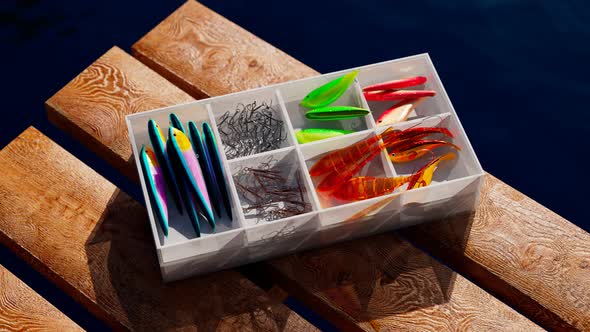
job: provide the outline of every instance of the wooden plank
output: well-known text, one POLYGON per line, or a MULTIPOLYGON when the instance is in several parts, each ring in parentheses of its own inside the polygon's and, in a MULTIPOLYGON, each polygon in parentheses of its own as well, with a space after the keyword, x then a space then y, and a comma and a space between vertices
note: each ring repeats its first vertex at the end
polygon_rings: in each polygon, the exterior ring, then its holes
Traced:
POLYGON ((480 331, 505 330, 516 331, 532 331, 541 329, 509 307, 470 282, 395 235, 391 233, 372 237, 370 242, 363 239, 346 242, 339 245, 287 256, 272 261, 272 267, 277 270, 273 273, 288 281, 282 285, 289 293, 302 286, 308 294, 306 301, 320 301, 330 304, 335 311, 359 325, 364 330, 386 331, 409 330, 432 331, 457 331, 461 330, 480 331))
POLYGON ((188 1, 140 40, 132 47, 133 55, 166 78, 197 99, 230 93, 318 74, 300 62, 199 3, 194 1, 188 1))
POLYGON ((438 222, 421 225, 401 231, 402 235, 461 273, 467 275, 479 285, 483 285, 506 303, 524 312, 533 320, 550 329, 571 329, 590 330, 590 234, 487 173, 481 194, 481 201, 474 215, 449 218, 438 222))
MULTIPOLYGON (((126 130, 121 131, 120 128, 126 128, 125 116, 137 112, 188 102, 194 99, 120 49, 115 46, 77 76, 56 94, 59 98, 53 97, 46 101, 50 121, 63 130, 76 137, 91 150, 101 155, 111 163, 121 169, 128 170, 134 168, 125 166, 133 163, 131 147, 128 141, 128 135, 126 130), (97 86, 97 82, 109 83, 104 86, 97 86)), ((125 174, 132 178, 137 178, 137 172, 133 171, 125 174)))
MULTIPOLYGON (((434 313, 437 318, 433 318, 432 327, 443 326, 455 326, 452 321, 461 319, 462 315, 470 317, 462 322, 467 326, 475 328, 479 326, 489 326, 491 315, 495 315, 496 325, 512 326, 520 328, 535 329, 535 325, 508 307, 466 280, 446 268, 412 246, 391 234, 394 240, 407 246, 418 260, 429 263, 436 271, 443 271, 448 277, 447 282, 461 281, 457 284, 465 286, 456 291, 451 291, 452 285, 445 285, 448 296, 441 302, 436 304, 430 303, 430 313, 434 313), (485 308, 480 303, 490 303, 490 308, 485 308), (457 308, 448 313, 451 308, 457 308)), ((337 298, 322 295, 311 287, 313 282, 307 284, 305 280, 314 280, 313 272, 305 277, 300 274, 292 276, 285 269, 285 264, 272 262, 271 272, 276 276, 278 280, 298 297, 314 309, 326 315, 329 320, 339 327, 345 330, 357 330, 369 327, 362 318, 363 314, 351 315, 345 309, 348 298, 340 298, 345 302, 339 302, 337 298), (284 282, 289 279, 294 282, 284 282)), ((420 297, 423 292, 433 292, 429 288, 438 284, 438 279, 433 279, 433 275, 414 273, 413 278, 420 281, 412 284, 404 283, 397 287, 413 301, 422 301, 418 298, 412 298, 413 294, 420 297)), ((386 308, 381 308, 383 315, 373 319, 373 323, 393 327, 410 329, 414 326, 410 319, 402 319, 397 315, 386 308)), ((330 274, 328 279, 332 284, 331 288, 333 292, 348 292, 339 285, 340 279, 334 279, 335 275, 330 274)), ((354 267, 363 270, 381 270, 385 268, 396 268, 392 266, 374 266, 366 263, 354 267)), ((335 269, 339 266, 333 266, 332 256, 326 255, 324 265, 335 269)), ((387 296, 391 289, 385 287, 376 289, 376 293, 382 296, 387 296)), ((340 252, 340 257, 345 261, 348 257, 348 251, 343 251, 338 247, 334 247, 335 252, 340 252)), ((296 260, 292 260, 294 270, 302 269, 307 271, 302 263, 296 260)), ((98 86, 110 85, 110 81, 102 83, 98 76, 95 80, 98 86)), ((362 302, 370 300, 371 294, 361 294, 362 302)), ((87 109, 78 109, 82 114, 92 112, 92 106, 87 109)), ((379 252, 379 246, 372 244, 370 246, 374 252, 379 252)), ((52 97, 55 102, 61 98, 59 93, 52 97)), ((381 279, 372 279, 365 282, 381 282, 381 279)), ((266 272, 263 268, 256 272, 266 272)), ((119 68, 123 73, 125 68, 119 68)), ((374 276, 385 274, 382 272, 374 276)), ((373 307, 372 312, 377 308, 373 307)))
POLYGON ((265 293, 235 271, 214 273, 204 277, 170 284, 162 284, 145 208, 31 126, 0 152, 0 169, 4 170, 0 182, 0 242, 12 250, 89 310, 117 330, 195 331, 200 330, 316 330, 313 326, 279 302, 270 300, 265 293))
POLYGON ((27 331, 31 330, 40 331, 84 331, 80 327, 14 275, 0 264, 0 331, 27 331))
MULTIPOLYGON (((487 175, 481 203, 475 218, 458 218, 453 222, 434 223, 406 230, 402 233, 421 247, 427 248, 440 259, 465 275, 547 328, 571 328, 590 329, 590 255, 588 234, 497 179, 487 175)), ((210 43, 206 37, 230 30, 222 25, 229 23, 234 34, 234 26, 196 2, 189 1, 162 22, 133 46, 134 54, 172 81, 181 85, 192 84, 186 91, 207 91, 207 85, 221 86, 210 95, 217 95, 236 91, 230 82, 240 82, 240 88, 252 88, 260 85, 260 77, 253 78, 242 70, 231 71, 232 75, 215 76, 224 69, 223 62, 216 62, 206 57, 184 55, 221 52, 238 49, 238 44, 230 38, 217 37, 215 43, 210 43), (192 80, 193 74, 180 68, 208 68, 200 74, 199 81, 192 80), (207 21, 206 16, 215 17, 216 25, 197 24, 202 21, 207 21), (183 52, 170 51, 171 47, 183 52), (190 30, 190 39, 185 36, 190 30), (229 84, 224 91, 224 84, 229 84)), ((303 78, 317 73, 302 65, 273 58, 268 62, 259 64, 266 67, 280 67, 293 74, 289 78, 303 78)), ((236 60, 234 66, 245 64, 236 60)), ((249 53, 233 54, 246 57, 249 53)), ((276 76, 268 81, 276 82, 276 76)))

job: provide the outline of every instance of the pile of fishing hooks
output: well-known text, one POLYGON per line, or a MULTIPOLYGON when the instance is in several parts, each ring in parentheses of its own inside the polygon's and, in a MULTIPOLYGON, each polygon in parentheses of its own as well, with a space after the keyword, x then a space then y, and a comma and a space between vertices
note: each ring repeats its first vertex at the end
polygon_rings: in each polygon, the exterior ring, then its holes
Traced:
POLYGON ((218 129, 223 143, 226 156, 230 159, 251 155, 280 148, 282 144, 287 138, 287 132, 285 128, 284 123, 278 116, 278 111, 273 108, 272 101, 270 103, 264 102, 258 105, 256 101, 251 102, 253 103, 245 104, 240 103, 233 112, 227 111, 219 118, 218 129))
POLYGON ((301 175, 298 170, 291 174, 287 174, 277 166, 277 161, 270 156, 267 160, 256 167, 244 167, 234 174, 234 182, 242 201, 248 204, 243 210, 244 214, 248 215, 254 211, 254 216, 259 220, 271 221, 288 217, 304 213, 311 211, 311 204, 306 200, 305 193, 305 188, 302 183, 301 175))

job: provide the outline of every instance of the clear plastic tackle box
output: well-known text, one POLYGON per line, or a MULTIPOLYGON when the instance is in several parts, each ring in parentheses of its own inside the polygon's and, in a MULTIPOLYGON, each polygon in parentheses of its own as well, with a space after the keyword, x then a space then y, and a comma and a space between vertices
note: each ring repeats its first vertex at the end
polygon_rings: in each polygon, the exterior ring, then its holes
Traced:
MULTIPOLYGON (((139 152, 143 144, 150 145, 147 128, 148 119, 156 120, 165 134, 169 128, 168 115, 174 112, 183 122, 194 121, 199 127, 207 121, 214 130, 224 169, 233 213, 233 220, 219 219, 215 231, 203 226, 201 237, 197 236, 186 213, 182 215, 169 203, 169 235, 165 237, 155 219, 144 179, 140 177, 163 279, 170 281, 245 264, 308 249, 435 220, 475 209, 484 173, 428 55, 423 54, 241 92, 129 115, 127 121, 131 143, 138 171, 141 176, 139 152), (384 103, 366 101, 362 92, 362 86, 418 75, 428 77, 422 88, 437 91, 436 96, 429 98, 414 110, 407 121, 392 125, 396 130, 416 126, 444 126, 454 134, 453 142, 462 148, 455 159, 437 169, 429 186, 411 190, 399 190, 387 195, 354 202, 345 202, 326 199, 316 192, 317 181, 309 175, 308 170, 323 154, 349 145, 384 131, 386 127, 376 126, 375 121, 387 107, 384 103), (309 207, 300 214, 272 221, 261 220, 248 212, 247 204, 238 192, 234 180, 235 174, 245 167, 255 167, 270 160, 289 174, 298 174, 302 182, 302 195, 309 207), (218 123, 225 112, 254 101, 271 105, 276 117, 282 119, 287 138, 274 150, 228 159, 218 128, 218 123), (368 108, 372 112, 364 117, 339 121, 318 121, 308 120, 299 102, 312 90, 354 69, 359 71, 357 78, 334 104, 368 108), (353 129, 354 133, 299 145, 294 134, 298 128, 319 128, 353 129)), ((360 175, 388 176, 411 174, 420 163, 393 164, 384 151, 361 169, 360 175)))

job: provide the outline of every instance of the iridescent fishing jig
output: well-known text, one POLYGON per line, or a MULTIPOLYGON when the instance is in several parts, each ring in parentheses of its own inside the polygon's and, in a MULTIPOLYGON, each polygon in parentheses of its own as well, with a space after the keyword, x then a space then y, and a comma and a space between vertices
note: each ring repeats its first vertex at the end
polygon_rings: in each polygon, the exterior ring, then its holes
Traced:
POLYGON ((193 121, 188 121, 188 131, 190 140, 200 166, 206 185, 208 193, 210 197, 210 201, 218 217, 221 217, 222 204, 222 200, 220 192, 213 167, 210 160, 207 149, 206 149, 201 135, 196 125, 193 121))
POLYGON ((233 218, 231 206, 227 184, 219 150, 218 150, 215 138, 212 129, 208 123, 203 123, 202 128, 205 141, 205 145, 215 176, 220 194, 223 200, 223 205, 230 220, 234 219, 233 218))
POLYGON ((168 224, 168 212, 167 201, 165 193, 165 182, 161 167, 159 165, 154 151, 144 145, 143 144, 140 154, 140 162, 144 177, 150 201, 152 202, 152 206, 165 237, 168 236, 169 227, 168 224))
POLYGON ((213 229, 215 229, 215 220, 213 215, 205 181, 191 144, 188 138, 180 130, 171 127, 169 130, 169 139, 171 142, 179 162, 179 171, 181 172, 187 186, 196 202, 199 209, 202 212, 213 229))
POLYGON ((158 124, 154 120, 150 119, 148 123, 148 135, 152 146, 159 164, 162 169, 165 181, 169 188, 176 206, 181 215, 183 212, 181 200, 181 194, 172 165, 167 152, 167 147, 166 140, 158 124))
POLYGON ((170 126, 175 128, 179 130, 186 135, 187 133, 182 122, 176 114, 172 113, 169 116, 169 118, 170 126))
POLYGON ((315 89, 308 94, 304 98, 300 103, 301 106, 309 108, 318 108, 326 106, 332 103, 342 96, 356 77, 359 71, 355 70, 331 81, 315 89))

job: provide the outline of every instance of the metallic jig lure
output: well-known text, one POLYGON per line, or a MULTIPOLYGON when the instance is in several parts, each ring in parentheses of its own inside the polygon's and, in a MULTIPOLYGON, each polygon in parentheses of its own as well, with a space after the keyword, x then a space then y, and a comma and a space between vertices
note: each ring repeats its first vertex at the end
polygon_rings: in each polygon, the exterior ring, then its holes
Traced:
POLYGON ((165 181, 168 187, 177 208, 180 214, 183 214, 180 189, 178 185, 175 173, 167 152, 167 148, 166 140, 158 124, 154 120, 150 119, 148 123, 148 134, 150 141, 158 162, 162 169, 165 181))
POLYGON ((144 177, 150 201, 165 236, 168 236, 169 229, 168 222, 168 212, 167 201, 165 191, 165 182, 161 167, 159 165, 155 154, 153 150, 143 144, 140 154, 140 162, 144 177))
POLYGON ((205 147, 215 174, 215 177, 220 194, 223 201, 223 205, 230 220, 234 219, 233 218, 231 204, 227 187, 227 184, 219 150, 217 146, 213 131, 209 124, 205 122, 202 127, 205 143, 205 147))
POLYGON ((172 143, 177 159, 179 163, 178 168, 184 178, 186 184, 197 204, 199 209, 200 209, 213 229, 215 229, 215 220, 212 212, 211 205, 205 181, 200 167, 190 142, 186 135, 179 130, 171 127, 169 130, 169 139, 172 143))

